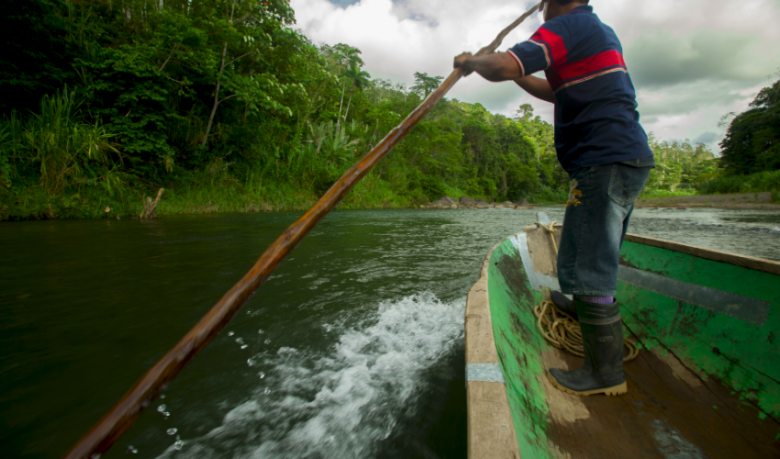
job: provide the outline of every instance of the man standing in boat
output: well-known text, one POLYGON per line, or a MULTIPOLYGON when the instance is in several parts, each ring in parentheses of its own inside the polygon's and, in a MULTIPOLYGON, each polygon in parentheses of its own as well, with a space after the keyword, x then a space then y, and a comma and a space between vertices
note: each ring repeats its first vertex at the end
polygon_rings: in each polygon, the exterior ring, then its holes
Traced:
POLYGON ((622 47, 614 31, 599 20, 586 0, 542 0, 539 9, 544 11, 544 23, 529 40, 515 45, 506 52, 477 57, 465 53, 455 58, 454 66, 463 68, 467 75, 474 71, 491 82, 513 81, 533 96, 555 104, 555 144, 559 161, 570 176, 570 189, 557 264, 561 292, 553 292, 552 299, 557 306, 580 321, 586 355, 584 365, 572 371, 549 369, 548 377, 554 385, 563 391, 578 395, 626 393, 627 389, 623 366, 623 333, 618 304, 615 298, 620 247, 624 239, 634 203, 646 184, 650 170, 655 165, 646 134, 639 123, 635 91, 622 56, 622 47), (546 80, 530 75, 545 70, 546 80), (572 301, 564 294, 574 295, 572 301))

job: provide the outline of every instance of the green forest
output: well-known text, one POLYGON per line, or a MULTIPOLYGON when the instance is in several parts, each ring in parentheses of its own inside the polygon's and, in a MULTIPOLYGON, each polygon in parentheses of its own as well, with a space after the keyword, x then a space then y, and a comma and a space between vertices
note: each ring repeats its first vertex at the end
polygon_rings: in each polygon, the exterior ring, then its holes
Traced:
MULTIPOLYGON (((295 29, 294 13, 287 0, 5 0, 2 20, 4 52, 0 56, 0 83, 5 95, 0 101, 0 219, 112 217, 138 215, 144 198, 166 188, 160 213, 178 213, 301 210, 309 207, 334 181, 436 88, 443 78, 416 72, 411 88, 374 78, 364 70, 360 50, 346 44, 316 45, 295 29)), ((480 105, 445 99, 340 204, 341 209, 418 207, 446 195, 456 198, 466 195, 492 201, 562 202, 566 199, 569 178, 556 161, 552 126, 534 115, 530 105, 519 106, 515 118, 492 114, 480 105)), ((649 138, 657 161, 645 194, 750 191, 771 191, 780 181, 780 88, 780 81, 760 92, 748 111, 732 118, 720 160, 705 145, 649 138), (751 182, 734 176, 764 177, 751 182)))

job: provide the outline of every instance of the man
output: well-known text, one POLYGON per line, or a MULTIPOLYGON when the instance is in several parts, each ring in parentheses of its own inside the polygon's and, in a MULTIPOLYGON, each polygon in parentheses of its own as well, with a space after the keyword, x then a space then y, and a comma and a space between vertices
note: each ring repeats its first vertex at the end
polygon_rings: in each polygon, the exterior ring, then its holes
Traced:
POLYGON ((528 41, 516 45, 507 52, 478 57, 465 53, 455 58, 455 67, 462 67, 467 75, 475 71, 489 81, 513 81, 533 96, 555 104, 555 144, 559 161, 570 176, 571 184, 557 264, 561 292, 553 292, 552 299, 559 308, 579 318, 586 353, 583 367, 570 371, 551 369, 547 376, 558 389, 577 395, 605 394, 612 395, 625 393, 627 389, 623 367, 623 333, 618 304, 615 298, 620 249, 635 201, 644 187, 654 162, 645 132, 639 124, 635 92, 622 57, 622 47, 613 30, 602 23, 585 0, 542 0, 545 23, 528 41), (530 76, 540 70, 545 70, 546 80, 530 76), (575 295, 572 301, 563 294, 575 295))

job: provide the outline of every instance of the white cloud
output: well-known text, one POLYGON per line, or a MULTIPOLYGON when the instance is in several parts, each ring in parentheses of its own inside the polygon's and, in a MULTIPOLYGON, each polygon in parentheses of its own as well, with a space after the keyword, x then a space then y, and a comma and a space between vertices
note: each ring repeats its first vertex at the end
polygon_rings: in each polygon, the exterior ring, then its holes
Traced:
MULTIPOLYGON (((780 3, 776 0, 745 0, 738 2, 723 0, 659 0, 636 2, 621 0, 592 0, 591 5, 602 20, 615 29, 622 42, 637 89, 643 125, 661 139, 712 139, 715 132, 717 139, 709 144, 716 148, 725 130, 716 127, 720 117, 729 112, 744 110, 760 89, 768 83, 770 74, 780 68, 780 54, 777 50, 780 39, 780 3)), ((533 3, 514 0, 483 0, 477 4, 466 0, 292 0, 299 28, 316 43, 346 43, 361 49, 366 69, 372 76, 411 85, 415 71, 444 76, 450 74, 453 57, 463 51, 475 51, 492 41, 498 32, 528 9, 533 3)), ((552 123, 552 105, 533 98, 511 83, 492 84, 474 75, 458 83, 448 96, 469 102, 479 102, 491 111, 511 116, 520 104, 532 103, 536 113, 552 123)), ((509 36, 500 49, 504 50, 531 35, 542 22, 535 14, 509 36)))

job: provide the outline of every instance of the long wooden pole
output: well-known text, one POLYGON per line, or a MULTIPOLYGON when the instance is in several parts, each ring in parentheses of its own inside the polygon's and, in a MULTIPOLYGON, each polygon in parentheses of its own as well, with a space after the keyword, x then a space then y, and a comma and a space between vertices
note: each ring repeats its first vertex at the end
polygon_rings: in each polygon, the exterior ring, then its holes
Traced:
MULTIPOLYGON (((319 201, 275 240, 252 267, 184 337, 131 387, 118 403, 83 436, 63 457, 67 459, 90 459, 107 451, 124 432, 129 429, 141 413, 177 374, 205 347, 210 343, 275 269, 329 211, 396 145, 406 136, 409 132, 457 82, 463 75, 462 69, 455 69, 436 91, 432 94, 355 165, 351 168, 321 197, 319 201)), ((491 44, 477 52, 477 57, 493 53, 508 34, 535 11, 534 7, 501 32, 491 44)))

